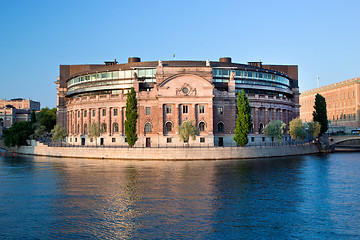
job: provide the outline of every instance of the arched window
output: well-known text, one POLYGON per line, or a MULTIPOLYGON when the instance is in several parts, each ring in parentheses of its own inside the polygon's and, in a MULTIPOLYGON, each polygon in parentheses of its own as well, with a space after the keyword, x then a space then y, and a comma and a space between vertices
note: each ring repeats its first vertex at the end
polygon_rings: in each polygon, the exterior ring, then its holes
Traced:
POLYGON ((263 128, 264 128, 263 123, 260 123, 259 126, 259 134, 262 134, 263 128))
POLYGON ((146 123, 145 126, 145 133, 151 133, 152 131, 152 127, 151 123, 146 123))
POLYGON ((167 133, 172 131, 172 123, 171 122, 167 122, 165 125, 166 131, 167 133))
POLYGON ((199 125, 199 130, 200 132, 204 132, 205 130, 205 123, 204 122, 200 122, 199 125))
POLYGON ((101 130, 103 133, 107 132, 107 127, 106 123, 102 123, 101 126, 101 130))
POLYGON ((114 122, 116 123, 113 123, 113 132, 115 133, 119 132, 119 128, 118 123, 114 122))
POLYGON ((84 127, 84 134, 87 134, 88 133, 87 124, 85 122, 84 127))
POLYGON ((217 126, 218 132, 222 132, 220 133, 224 132, 224 123, 220 122, 219 122, 217 126))

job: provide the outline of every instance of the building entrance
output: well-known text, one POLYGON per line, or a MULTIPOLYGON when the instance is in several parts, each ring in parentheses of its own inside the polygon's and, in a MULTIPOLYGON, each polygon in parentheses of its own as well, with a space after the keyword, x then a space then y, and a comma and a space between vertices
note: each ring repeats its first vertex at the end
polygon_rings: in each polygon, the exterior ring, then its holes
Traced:
POLYGON ((150 138, 146 138, 146 147, 151 147, 151 139, 150 138))
POLYGON ((223 137, 219 137, 218 141, 219 139, 218 146, 223 146, 223 137))

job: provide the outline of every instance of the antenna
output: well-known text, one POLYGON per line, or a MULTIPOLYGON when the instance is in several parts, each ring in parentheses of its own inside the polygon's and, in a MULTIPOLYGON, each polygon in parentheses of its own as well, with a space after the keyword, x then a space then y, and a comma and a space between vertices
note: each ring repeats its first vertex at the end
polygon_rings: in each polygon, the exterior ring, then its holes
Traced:
POLYGON ((319 76, 317 76, 317 88, 319 88, 319 76))

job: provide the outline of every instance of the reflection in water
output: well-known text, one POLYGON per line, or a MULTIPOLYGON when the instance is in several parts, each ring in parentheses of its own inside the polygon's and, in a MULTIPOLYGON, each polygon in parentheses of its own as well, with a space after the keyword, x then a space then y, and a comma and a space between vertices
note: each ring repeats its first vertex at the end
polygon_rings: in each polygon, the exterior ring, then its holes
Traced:
POLYGON ((242 161, 193 161, 189 162, 153 161, 119 161, 64 159, 33 157, 0 158, 0 203, 0 237, 5 238, 94 239, 131 239, 138 238, 161 239, 234 239, 273 238, 279 239, 298 238, 346 238, 360 236, 357 226, 360 215, 359 197, 360 183, 356 173, 360 170, 359 155, 346 153, 342 154, 322 155, 242 161))

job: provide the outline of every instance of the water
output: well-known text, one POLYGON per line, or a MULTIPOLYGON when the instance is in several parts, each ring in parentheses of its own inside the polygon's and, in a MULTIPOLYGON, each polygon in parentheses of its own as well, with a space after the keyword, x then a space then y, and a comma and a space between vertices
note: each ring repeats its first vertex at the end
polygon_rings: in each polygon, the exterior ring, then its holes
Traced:
POLYGON ((360 153, 337 153, 335 154, 240 161, 126 161, 65 159, 38 157, 0 157, 0 239, 162 239, 360 239, 360 153))

